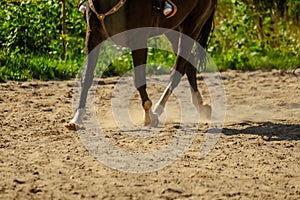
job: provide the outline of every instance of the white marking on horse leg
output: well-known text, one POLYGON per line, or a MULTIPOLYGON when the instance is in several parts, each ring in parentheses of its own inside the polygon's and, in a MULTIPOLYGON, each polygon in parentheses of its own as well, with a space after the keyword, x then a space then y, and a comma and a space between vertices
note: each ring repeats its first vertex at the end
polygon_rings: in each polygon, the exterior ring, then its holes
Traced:
POLYGON ((82 125, 83 125, 83 121, 82 120, 85 113, 85 109, 81 108, 79 109, 77 109, 75 114, 73 118, 69 123, 65 125, 66 127, 67 128, 71 130, 76 130, 76 127, 82 125))
POLYGON ((159 103, 156 103, 153 110, 155 111, 153 112, 159 116, 163 113, 164 113, 164 106, 159 103))
POLYGON ((153 112, 157 115, 160 116, 164 111, 165 106, 167 102, 167 101, 171 95, 172 91, 170 88, 171 87, 171 83, 169 83, 169 84, 166 88, 164 92, 157 103, 155 104, 153 112))

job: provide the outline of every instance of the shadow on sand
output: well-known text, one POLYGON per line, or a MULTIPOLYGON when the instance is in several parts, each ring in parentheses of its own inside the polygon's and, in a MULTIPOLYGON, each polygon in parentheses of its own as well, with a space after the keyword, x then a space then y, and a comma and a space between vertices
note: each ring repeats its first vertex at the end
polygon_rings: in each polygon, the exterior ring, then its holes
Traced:
POLYGON ((256 135, 261 136, 264 140, 269 141, 295 140, 300 140, 300 124, 285 124, 281 123, 265 122, 245 122, 241 123, 229 125, 227 127, 223 128, 222 132, 226 135, 248 134, 256 135))

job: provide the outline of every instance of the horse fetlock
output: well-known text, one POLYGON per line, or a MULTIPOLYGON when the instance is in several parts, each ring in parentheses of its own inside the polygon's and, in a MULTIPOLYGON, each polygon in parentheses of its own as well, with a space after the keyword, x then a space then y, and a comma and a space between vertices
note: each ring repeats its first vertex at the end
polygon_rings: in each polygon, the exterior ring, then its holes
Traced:
POLYGON ((83 124, 83 119, 82 121, 84 114, 85 116, 86 110, 84 108, 81 108, 77 109, 73 118, 70 122, 71 123, 77 124, 79 125, 83 124))
POLYGON ((159 116, 164 112, 164 106, 163 106, 160 104, 155 104, 153 111, 153 112, 159 116))
POLYGON ((152 102, 150 100, 146 100, 148 101, 145 101, 143 107, 145 111, 149 111, 150 110, 152 106, 152 102))

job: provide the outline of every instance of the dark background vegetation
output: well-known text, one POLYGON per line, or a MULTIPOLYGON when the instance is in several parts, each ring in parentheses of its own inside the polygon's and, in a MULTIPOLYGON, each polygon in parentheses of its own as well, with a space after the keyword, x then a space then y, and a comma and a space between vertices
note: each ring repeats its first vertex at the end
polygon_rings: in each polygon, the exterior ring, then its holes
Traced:
MULTIPOLYGON (((0 51, 0 80, 18 80, 39 79, 43 80, 56 79, 65 79, 75 77, 83 64, 85 56, 84 44, 86 24, 81 13, 77 11, 77 0, 66 0, 66 34, 62 30, 62 2, 58 0, 45 0, 27 1, 7 0, 0 3, 0 40, 1 44, 0 51), (63 41, 66 42, 67 50, 65 54, 63 50, 63 41)), ((219 0, 215 21, 215 28, 210 41, 208 51, 220 70, 233 69, 241 70, 270 69, 287 69, 292 68, 300 64, 300 57, 298 53, 300 49, 300 0, 219 0)), ((168 71, 175 59, 172 53, 155 49, 150 49, 148 59, 150 65, 149 69, 158 73, 162 71, 168 71)), ((102 76, 120 75, 132 68, 132 61, 129 54, 124 54, 112 63, 102 76)), ((152 46, 170 45, 163 36, 149 40, 152 46)), ((102 53, 109 56, 119 49, 108 44, 102 53)), ((100 61, 100 68, 106 65, 100 61)))

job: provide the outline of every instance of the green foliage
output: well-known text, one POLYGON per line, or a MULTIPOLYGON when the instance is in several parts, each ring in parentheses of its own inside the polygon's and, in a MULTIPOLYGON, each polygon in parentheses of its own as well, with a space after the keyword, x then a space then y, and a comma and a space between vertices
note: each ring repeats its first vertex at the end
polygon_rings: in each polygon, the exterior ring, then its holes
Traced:
POLYGON ((2 23, 0 34, 1 32, 1 41, 2 47, 9 51, 10 54, 18 50, 18 53, 33 53, 37 54, 46 53, 51 53, 59 51, 59 46, 57 45, 59 36, 60 20, 60 6, 52 0, 47 3, 33 2, 7 2, 1 3, 1 25, 2 23))
POLYGON ((161 74, 170 72, 171 66, 172 68, 174 64, 176 59, 175 55, 173 52, 171 44, 166 40, 168 39, 164 36, 158 36, 160 37, 155 37, 150 39, 148 42, 149 49, 148 56, 147 65, 148 63, 148 71, 152 74, 161 74))
POLYGON ((27 55, 21 54, 13 54, 9 56, 5 55, 0 55, 1 64, 0 71, 0 76, 2 80, 10 79, 24 81, 24 80, 33 79, 47 80, 59 78, 62 79, 66 79, 71 78, 76 76, 78 68, 77 63, 74 61, 69 60, 67 61, 57 60, 45 55, 43 56, 38 56, 31 54, 32 55, 26 54, 27 55))
MULTIPOLYGON (((74 77, 83 65, 85 54, 84 44, 86 27, 86 23, 82 14, 78 12, 76 3, 72 0, 67 0, 67 17, 66 21, 67 27, 67 34, 62 36, 62 3, 58 0, 46 0, 30 1, 6 0, 0 4, 0 43, 0 81, 11 79, 17 80, 40 79, 45 80, 59 78, 69 78, 74 77), (65 38, 67 45, 67 52, 66 59, 62 59, 62 42, 65 38)), ((221 70, 229 69, 250 70, 256 69, 287 68, 294 67, 300 63, 300 57, 298 53, 300 48, 300 0, 219 0, 215 23, 216 27, 211 41, 209 45, 208 51, 221 70)), ((122 75, 132 68, 132 59, 129 50, 109 44, 105 44, 101 52, 100 58, 112 58, 110 59, 100 59, 95 73, 103 76, 122 75)), ((148 52, 148 66, 147 70, 153 74, 158 74, 168 72, 175 61, 175 57, 171 50, 170 44, 163 35, 149 40, 147 44, 151 47, 148 52), (163 46, 168 51, 160 50, 163 46)))
POLYGON ((270 1, 258 1, 244 0, 246 2, 234 0, 224 0, 220 2, 216 18, 216 28, 209 50, 218 67, 222 70, 229 69, 249 70, 258 69, 272 69, 270 68, 284 69, 291 68, 300 63, 300 57, 298 53, 300 46, 299 30, 295 24, 294 20, 287 20, 288 17, 284 18, 280 17, 283 13, 279 14, 279 11, 274 9, 279 7, 270 1))
POLYGON ((61 3, 57 0, 42 1, 5 1, 0 4, 0 39, 1 43, 0 54, 0 77, 4 80, 8 79, 25 80, 34 78, 43 80, 52 79, 56 77, 61 78, 67 78, 74 77, 84 57, 84 52, 85 22, 82 15, 78 13, 77 9, 72 0, 68 0, 67 13, 67 18, 66 22, 68 31, 66 36, 61 34, 62 25, 61 12, 61 3), (62 40, 63 36, 67 40, 68 49, 67 60, 62 60, 62 40), (71 68, 66 68, 71 66, 71 68))

